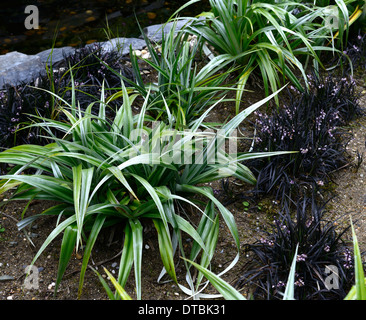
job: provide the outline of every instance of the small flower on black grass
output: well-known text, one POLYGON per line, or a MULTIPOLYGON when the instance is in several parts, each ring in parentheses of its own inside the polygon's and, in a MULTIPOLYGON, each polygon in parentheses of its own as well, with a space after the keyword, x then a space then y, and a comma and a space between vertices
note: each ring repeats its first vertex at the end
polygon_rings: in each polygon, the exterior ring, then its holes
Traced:
POLYGON ((305 224, 308 229, 312 224, 314 222, 314 218, 312 215, 311 220, 310 218, 307 222, 306 220, 306 224, 305 224))
POLYGON ((301 287, 305 285, 304 280, 302 278, 298 278, 294 283, 296 286, 301 287))
POLYGON ((307 255, 305 254, 300 254, 302 255, 298 255, 296 258, 296 260, 297 262, 304 261, 307 259, 307 255))
POLYGON ((344 258, 345 262, 343 266, 347 269, 350 269, 351 268, 353 264, 352 263, 352 255, 349 249, 347 248, 345 248, 344 254, 344 258))
POLYGON ((324 181, 320 180, 318 180, 317 183, 319 186, 324 186, 324 181))
POLYGON ((276 284, 278 285, 272 285, 272 288, 275 288, 278 287, 276 288, 285 287, 285 283, 282 281, 280 281, 276 284))
POLYGON ((269 240, 264 238, 261 238, 260 241, 262 244, 266 244, 270 246, 273 246, 274 245, 274 241, 273 240, 269 240))

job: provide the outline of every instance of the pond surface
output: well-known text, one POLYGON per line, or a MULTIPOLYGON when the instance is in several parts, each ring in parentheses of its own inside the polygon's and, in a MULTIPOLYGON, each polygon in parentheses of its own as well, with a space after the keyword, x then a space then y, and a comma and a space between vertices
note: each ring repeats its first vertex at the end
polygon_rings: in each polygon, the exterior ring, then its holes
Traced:
MULTIPOLYGON (((48 0, 29 1, 24 0, 1 0, 0 7, 0 55, 12 51, 17 51, 28 54, 34 54, 50 48, 55 38, 55 47, 70 46, 77 47, 97 41, 106 41, 108 36, 112 38, 117 37, 137 37, 141 34, 136 23, 136 17, 142 27, 154 24, 163 23, 180 7, 188 1, 166 0, 48 0), (24 22, 29 14, 25 14, 25 7, 31 4, 37 6, 39 13, 39 29, 26 29, 24 22)), ((182 11, 181 16, 193 16, 209 9, 208 0, 202 0, 182 11)))

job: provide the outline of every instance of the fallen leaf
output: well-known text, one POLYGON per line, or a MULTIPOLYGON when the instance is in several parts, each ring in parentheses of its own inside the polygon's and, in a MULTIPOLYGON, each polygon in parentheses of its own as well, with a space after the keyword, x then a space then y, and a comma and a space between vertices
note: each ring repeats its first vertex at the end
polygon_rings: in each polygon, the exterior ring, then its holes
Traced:
POLYGON ((147 15, 149 19, 155 19, 156 17, 156 13, 152 12, 148 12, 147 15))
POLYGON ((96 18, 92 16, 90 18, 89 16, 86 20, 87 22, 91 22, 96 20, 96 18))

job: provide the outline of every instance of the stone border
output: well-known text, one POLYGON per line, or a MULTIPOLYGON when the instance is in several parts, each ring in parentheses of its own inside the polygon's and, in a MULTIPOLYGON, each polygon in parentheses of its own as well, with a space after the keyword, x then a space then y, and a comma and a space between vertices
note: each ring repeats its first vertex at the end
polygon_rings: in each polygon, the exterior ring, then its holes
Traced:
MULTIPOLYGON (((10 52, 4 55, 0 55, 0 89, 4 89, 8 85, 13 86, 23 82, 30 82, 39 76, 40 74, 45 73, 45 68, 46 64, 50 65, 51 62, 50 55, 52 51, 52 65, 63 61, 65 56, 70 55, 77 49, 69 46, 64 47, 47 49, 34 55, 24 54, 16 51, 10 52)), ((101 46, 103 50, 108 52, 113 51, 118 51, 122 57, 129 54, 130 46, 132 47, 132 50, 141 50, 146 47, 146 43, 142 36, 139 38, 115 38, 108 41, 93 43, 86 46, 89 46, 97 44, 101 46)), ((170 22, 165 24, 152 25, 144 28, 143 31, 149 40, 154 43, 159 43, 164 35, 168 34, 175 22, 170 22)), ((188 19, 183 19, 176 22, 176 31, 180 30, 183 26, 192 21, 188 19)))

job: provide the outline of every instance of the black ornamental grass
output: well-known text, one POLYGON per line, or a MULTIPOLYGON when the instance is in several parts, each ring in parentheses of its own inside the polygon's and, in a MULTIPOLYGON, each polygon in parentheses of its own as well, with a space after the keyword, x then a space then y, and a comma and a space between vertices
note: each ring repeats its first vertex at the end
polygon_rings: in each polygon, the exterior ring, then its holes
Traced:
POLYGON ((241 288, 245 285, 251 285, 253 295, 255 299, 282 299, 282 294, 287 283, 288 274, 298 245, 294 291, 296 300, 304 300, 343 299, 351 286, 353 279, 353 255, 342 238, 348 227, 340 229, 334 221, 325 219, 325 203, 319 205, 313 197, 297 201, 296 213, 291 212, 288 206, 284 206, 283 210, 270 226, 268 231, 263 232, 263 237, 252 244, 248 244, 244 250, 250 259, 244 268, 243 273, 237 283, 237 287, 241 288))
POLYGON ((335 79, 330 76, 324 77, 314 75, 309 77, 310 86, 308 92, 295 96, 294 91, 288 90, 289 102, 281 108, 276 109, 271 113, 263 113, 257 112, 256 127, 257 131, 255 151, 298 151, 297 153, 269 159, 264 159, 253 162, 253 171, 257 170, 258 182, 256 188, 257 192, 274 194, 277 199, 283 201, 307 189, 313 190, 323 186, 329 181, 330 174, 347 164, 347 158, 346 147, 349 140, 349 134, 342 128, 361 113, 353 81, 346 78, 335 79))
MULTIPOLYGON (((350 61, 354 70, 356 70, 359 68, 364 71, 366 68, 366 33, 359 30, 358 34, 353 35, 348 42, 347 46, 343 52, 345 56, 342 60, 346 66, 350 64, 346 61, 350 61), (349 60, 345 57, 347 56, 349 60)), ((351 70, 350 66, 344 69, 348 74, 351 70)))
POLYGON ((49 90, 49 82, 47 76, 41 75, 31 83, 23 83, 16 86, 9 86, 4 90, 0 92, 0 148, 3 149, 19 144, 42 143, 42 139, 38 137, 40 131, 39 128, 31 128, 25 129, 27 123, 29 124, 30 116, 43 116, 51 118, 55 117, 54 101, 50 94, 40 89, 45 89, 49 90))
MULTIPOLYGON (((134 82, 134 75, 131 68, 127 67, 124 60, 117 51, 105 51, 100 45, 96 43, 75 50, 74 54, 65 57, 64 59, 67 70, 64 74, 63 81, 66 87, 71 88, 71 81, 74 81, 74 85, 76 89, 76 100, 80 102, 81 107, 85 107, 95 100, 95 96, 100 96, 101 89, 104 82, 106 100, 116 92, 120 92, 122 78, 117 75, 119 74, 128 79, 134 82)), ((110 106, 116 106, 116 100, 110 99, 110 106)), ((71 97, 71 90, 67 90, 67 96, 71 97)), ((121 98, 117 101, 121 104, 121 98)))
POLYGON ((42 137, 41 128, 36 126, 29 127, 30 123, 38 122, 38 118, 49 118, 62 121, 67 121, 60 110, 62 99, 70 103, 74 91, 74 96, 83 111, 91 102, 95 102, 95 96, 101 96, 101 89, 104 82, 104 97, 106 101, 110 98, 106 112, 112 118, 115 113, 115 109, 121 101, 120 97, 112 99, 113 93, 120 92, 121 84, 121 78, 111 71, 111 69, 121 74, 126 78, 133 80, 132 70, 123 64, 117 52, 104 52, 99 45, 94 45, 75 50, 73 54, 66 56, 62 67, 55 68, 51 66, 47 71, 28 83, 22 83, 15 86, 9 86, 4 90, 0 92, 0 148, 5 149, 16 145, 33 143, 42 144, 49 143, 49 140, 42 137), (71 90, 74 85, 75 91, 71 90))

